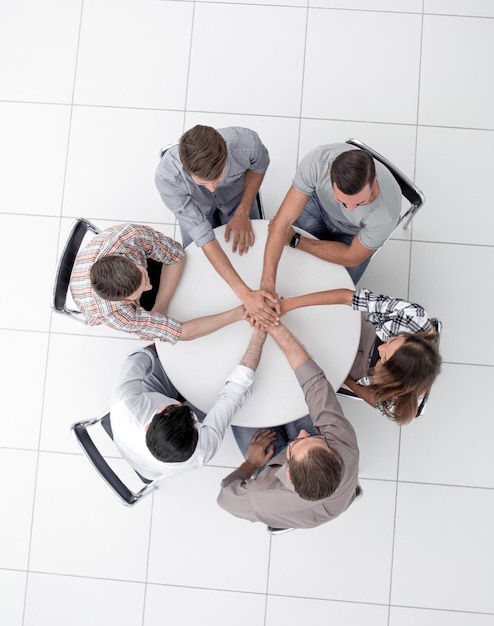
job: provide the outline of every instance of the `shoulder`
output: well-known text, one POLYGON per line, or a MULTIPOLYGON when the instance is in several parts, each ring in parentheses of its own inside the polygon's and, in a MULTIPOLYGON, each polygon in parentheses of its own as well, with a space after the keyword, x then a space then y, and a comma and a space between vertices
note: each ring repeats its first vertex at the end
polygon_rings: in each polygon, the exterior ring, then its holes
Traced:
POLYGON ((156 180, 160 180, 166 179, 181 180, 184 170, 179 154, 179 146, 177 142, 168 148, 158 164, 156 171, 156 180))
POLYGON ((238 145, 242 147, 261 144, 261 141, 257 132, 251 129, 243 127, 229 127, 218 129, 218 131, 224 139, 228 147, 234 147, 238 145))
POLYGON ((337 156, 344 152, 351 150, 353 148, 347 144, 341 143, 329 144, 320 146, 313 149, 304 156, 299 165, 299 167, 304 168, 316 167, 321 169, 326 173, 329 168, 337 156))

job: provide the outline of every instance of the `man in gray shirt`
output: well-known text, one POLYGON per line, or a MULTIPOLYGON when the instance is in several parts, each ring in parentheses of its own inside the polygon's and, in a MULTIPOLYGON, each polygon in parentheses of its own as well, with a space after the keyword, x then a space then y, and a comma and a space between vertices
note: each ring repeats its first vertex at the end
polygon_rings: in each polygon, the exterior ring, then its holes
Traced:
POLYGON ((266 246, 261 288, 274 292, 277 267, 284 245, 289 245, 328 261, 346 266, 354 282, 358 282, 373 254, 386 240, 397 225, 401 208, 401 192, 397 183, 387 168, 364 151, 347 144, 330 144, 312 150, 300 163, 290 188, 272 223, 266 246), (313 240, 296 234, 291 225, 299 226, 319 239, 313 240))
POLYGON ((242 449, 246 440, 250 439, 243 464, 222 481, 218 504, 233 515, 255 522, 259 521, 276 528, 310 528, 332 520, 347 509, 357 495, 359 450, 354 429, 344 416, 334 391, 323 372, 282 323, 268 331, 284 352, 303 390, 309 410, 309 417, 285 426, 257 432, 252 436, 253 429, 235 428, 236 439, 242 449), (285 430, 289 434, 295 428, 295 438, 278 446, 285 430))
POLYGON ((268 302, 277 303, 276 296, 264 290, 252 290, 247 286, 234 269, 215 237, 213 227, 226 223, 225 238, 227 243, 233 235, 232 249, 242 255, 254 244, 254 236, 250 219, 254 214, 256 196, 269 164, 269 154, 256 133, 246 128, 232 127, 216 130, 212 127, 197 125, 184 134, 177 145, 170 147, 164 154, 156 171, 155 181, 163 202, 176 216, 180 225, 184 248, 193 240, 202 249, 215 269, 228 284, 243 303, 248 313, 264 323, 274 323, 279 319, 268 302))

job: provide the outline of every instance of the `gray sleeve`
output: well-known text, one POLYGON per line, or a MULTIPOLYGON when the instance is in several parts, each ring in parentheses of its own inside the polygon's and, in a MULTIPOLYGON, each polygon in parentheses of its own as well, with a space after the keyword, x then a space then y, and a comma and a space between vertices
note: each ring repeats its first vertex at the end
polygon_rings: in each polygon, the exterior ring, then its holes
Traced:
MULTIPOLYGON (((261 141, 257 133, 249 129, 238 129, 239 131, 243 131, 244 134, 248 134, 250 138, 249 144, 251 145, 250 165, 248 169, 256 173, 265 173, 270 163, 269 153, 267 149, 261 141)), ((240 136, 242 139, 242 132, 240 136)))
POLYGON ((294 188, 302 193, 310 196, 315 190, 317 185, 319 169, 318 167, 316 151, 314 150, 305 156, 299 164, 292 183, 294 188))
POLYGON ((331 442, 334 449, 338 451, 343 460, 352 458, 358 454, 358 446, 355 432, 352 425, 344 416, 334 390, 321 369, 314 361, 310 360, 300 366, 295 373, 304 392, 310 415, 315 427, 331 442))
POLYGON ((217 504, 222 508, 234 516, 254 522, 258 520, 257 516, 251 505, 249 493, 249 488, 253 483, 243 471, 237 469, 226 477, 221 484, 221 489, 217 499, 217 504))

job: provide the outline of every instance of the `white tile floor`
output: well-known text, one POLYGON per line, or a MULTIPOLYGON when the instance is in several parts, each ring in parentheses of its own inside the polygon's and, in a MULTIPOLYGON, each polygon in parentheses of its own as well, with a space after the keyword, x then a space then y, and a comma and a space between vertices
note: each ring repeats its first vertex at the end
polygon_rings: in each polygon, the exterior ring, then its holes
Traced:
POLYGON ((492 268, 494 264, 494 222, 491 195, 494 148, 494 12, 492 0, 295 0, 206 2, 135 0, 0 0, 0 216, 2 280, 6 302, 0 312, 2 415, 0 423, 1 526, 0 539, 0 622, 8 626, 113 624, 126 625, 287 626, 305 624, 351 626, 492 626, 494 622, 494 426, 488 399, 494 384, 492 268), (100 413, 108 404, 114 369, 135 340, 102 328, 92 330, 50 314, 49 301, 54 263, 72 219, 83 214, 102 226, 121 221, 147 222, 174 236, 177 227, 153 185, 158 149, 196 123, 249 126, 260 132, 273 160, 262 189, 268 214, 273 215, 287 189, 299 158, 314 146, 358 136, 384 153, 418 181, 428 200, 409 231, 397 235, 374 260, 362 283, 374 289, 419 301, 444 322, 442 346, 445 363, 424 418, 401 430, 360 404, 343 403, 357 430, 362 454, 360 475, 366 496, 332 524, 270 539, 264 528, 229 516, 214 503, 221 479, 240 458, 230 433, 213 465, 163 483, 153 496, 131 510, 121 507, 100 484, 68 434, 71 422, 100 413))

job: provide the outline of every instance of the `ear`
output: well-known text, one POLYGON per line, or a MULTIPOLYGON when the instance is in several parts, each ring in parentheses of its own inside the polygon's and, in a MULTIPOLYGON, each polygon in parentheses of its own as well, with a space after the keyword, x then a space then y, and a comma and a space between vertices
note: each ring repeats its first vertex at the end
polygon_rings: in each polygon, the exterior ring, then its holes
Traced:
POLYGON ((147 432, 151 424, 151 422, 148 422, 145 426, 145 432, 147 432))
POLYGON ((286 471, 287 478, 291 481, 290 470, 287 464, 286 471))

